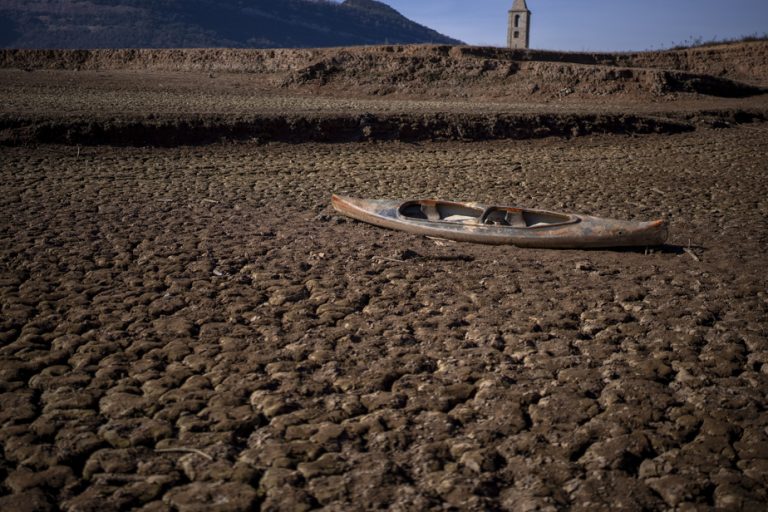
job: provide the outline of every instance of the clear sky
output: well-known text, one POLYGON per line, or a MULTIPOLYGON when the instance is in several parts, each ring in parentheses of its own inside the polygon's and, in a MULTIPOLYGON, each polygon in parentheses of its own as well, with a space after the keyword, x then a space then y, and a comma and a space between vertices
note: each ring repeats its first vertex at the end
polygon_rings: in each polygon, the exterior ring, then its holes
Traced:
MULTIPOLYGON (((531 47, 535 48, 572 51, 591 50, 621 51, 655 49, 673 46, 689 39, 701 37, 705 40, 739 37, 756 33, 762 35, 768 32, 768 0, 526 0, 532 13, 531 47)), ((504 46, 506 39, 507 12, 511 7, 514 0, 382 0, 409 18, 445 34, 474 45, 504 46)))

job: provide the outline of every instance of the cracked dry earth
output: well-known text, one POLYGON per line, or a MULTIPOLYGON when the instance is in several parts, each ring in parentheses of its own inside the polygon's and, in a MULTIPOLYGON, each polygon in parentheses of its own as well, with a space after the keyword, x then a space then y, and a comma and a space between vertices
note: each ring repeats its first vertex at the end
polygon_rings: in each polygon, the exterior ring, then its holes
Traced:
POLYGON ((576 138, 472 143, 301 145, 236 144, 158 149, 50 146, 1 149, 0 322, 0 509, 12 511, 204 511, 349 509, 436 510, 764 510, 768 501, 768 362, 766 272, 768 195, 767 124, 670 136, 576 138), (671 218, 671 244, 655 251, 545 251, 451 243, 383 230, 335 216, 328 207, 331 192, 380 197, 437 197, 517 204, 627 218, 671 218))

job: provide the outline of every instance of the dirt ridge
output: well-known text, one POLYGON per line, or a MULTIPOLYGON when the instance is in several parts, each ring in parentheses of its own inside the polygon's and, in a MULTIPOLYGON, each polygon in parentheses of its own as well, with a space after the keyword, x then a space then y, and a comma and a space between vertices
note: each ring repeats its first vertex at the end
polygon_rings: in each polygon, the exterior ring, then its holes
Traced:
POLYGON ((410 57, 426 60, 449 55, 459 60, 485 60, 531 62, 552 62, 573 64, 673 70, 716 76, 745 82, 755 85, 768 85, 768 41, 758 41, 676 50, 623 53, 565 52, 542 50, 512 50, 499 48, 435 45, 394 45, 348 48, 308 49, 172 49, 52 50, 0 49, 0 68, 38 69, 103 70, 132 69, 136 70, 189 71, 218 71, 264 73, 297 71, 319 60, 332 58, 343 52, 352 52, 357 56, 410 57))
POLYGON ((315 60, 334 56, 343 51, 352 51, 358 55, 399 55, 429 57, 450 54, 458 58, 571 63, 577 64, 666 69, 721 76, 753 83, 768 83, 768 41, 756 41, 676 50, 621 53, 581 52, 564 52, 544 50, 512 50, 501 48, 436 45, 392 45, 349 48, 295 49, 257 50, 224 48, 190 49, 40 50, 18 49, 0 49, 0 68, 63 69, 132 69, 166 71, 222 71, 259 72, 294 71, 315 60))
POLYGON ((507 98, 525 102, 532 97, 555 99, 567 96, 578 99, 600 99, 608 97, 647 101, 659 98, 674 99, 680 95, 699 95, 729 98, 747 97, 766 93, 768 82, 761 74, 768 54, 761 45, 740 50, 746 57, 738 58, 739 50, 729 47, 696 57, 696 53, 622 54, 586 54, 473 47, 424 45, 296 50, 248 50, 226 49, 169 50, 0 50, 0 69, 9 69, 105 72, 112 71, 148 72, 243 73, 258 77, 273 88, 299 92, 373 96, 398 96, 444 98, 507 98), (746 69, 755 71, 752 75, 721 66, 723 62, 746 63, 746 69), (717 59, 718 51, 727 53, 731 59, 717 59))
POLYGON ((749 97, 765 92, 763 88, 722 77, 684 71, 625 67, 612 65, 497 59, 469 59, 458 57, 454 51, 429 58, 403 56, 391 57, 345 50, 318 60, 297 70, 289 72, 280 84, 283 88, 300 89, 308 87, 321 88, 328 87, 370 96, 403 95, 422 95, 444 97, 480 97, 484 96, 525 98, 530 96, 591 98, 613 96, 648 99, 679 94, 694 94, 721 97, 749 97))
POLYGON ((318 142, 333 143, 368 141, 400 141, 411 142, 440 140, 475 141, 507 139, 514 140, 534 139, 554 136, 566 138, 597 134, 673 134, 693 131, 700 127, 726 128, 734 125, 768 120, 768 112, 758 109, 669 113, 654 115, 616 113, 588 114, 471 114, 297 115, 264 115, 234 119, 216 116, 202 116, 155 118, 87 119, 31 117, 0 117, 0 145, 12 146, 43 143, 78 145, 146 146, 169 147, 180 145, 198 145, 226 141, 289 142, 294 143, 318 142))

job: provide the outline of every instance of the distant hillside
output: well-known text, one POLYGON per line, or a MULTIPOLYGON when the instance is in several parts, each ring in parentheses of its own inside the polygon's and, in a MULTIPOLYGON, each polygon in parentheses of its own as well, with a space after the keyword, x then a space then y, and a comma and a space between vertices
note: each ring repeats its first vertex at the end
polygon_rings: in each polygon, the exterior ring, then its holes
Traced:
POLYGON ((340 4, 326 0, 187 0, 182 2, 170 0, 0 0, 0 47, 11 48, 203 48, 207 47, 270 48, 350 46, 359 45, 427 43, 456 44, 460 42, 410 20, 385 4, 374 0, 347 0, 340 4))

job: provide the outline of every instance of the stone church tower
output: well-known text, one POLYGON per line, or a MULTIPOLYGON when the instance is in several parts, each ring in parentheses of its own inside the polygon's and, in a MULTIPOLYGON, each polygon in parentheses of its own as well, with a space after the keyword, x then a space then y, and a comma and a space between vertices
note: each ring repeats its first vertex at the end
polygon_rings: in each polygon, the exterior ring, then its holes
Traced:
POLYGON ((529 11, 525 0, 515 0, 513 7, 509 12, 509 19, 507 43, 508 47, 514 49, 528 49, 530 42, 530 28, 531 12, 529 11))

